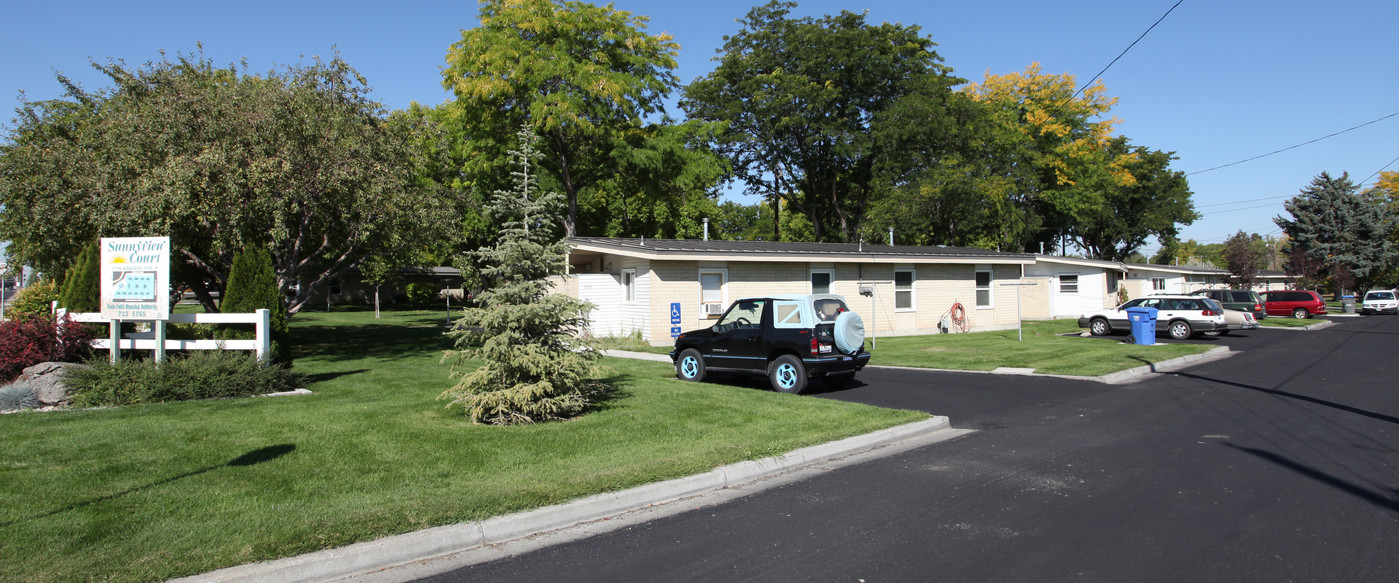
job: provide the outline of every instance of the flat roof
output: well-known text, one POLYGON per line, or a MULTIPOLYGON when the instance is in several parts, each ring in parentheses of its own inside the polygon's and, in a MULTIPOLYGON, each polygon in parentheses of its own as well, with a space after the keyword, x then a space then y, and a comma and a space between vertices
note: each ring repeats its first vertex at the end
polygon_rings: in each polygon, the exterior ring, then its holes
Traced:
POLYGON ((753 241, 734 241, 674 239, 632 239, 575 237, 567 240, 576 250, 607 253, 650 259, 701 260, 728 261, 734 260, 859 262, 870 263, 975 263, 1034 264, 1035 255, 1027 253, 1008 253, 976 248, 937 246, 893 246, 868 243, 828 243, 753 241))

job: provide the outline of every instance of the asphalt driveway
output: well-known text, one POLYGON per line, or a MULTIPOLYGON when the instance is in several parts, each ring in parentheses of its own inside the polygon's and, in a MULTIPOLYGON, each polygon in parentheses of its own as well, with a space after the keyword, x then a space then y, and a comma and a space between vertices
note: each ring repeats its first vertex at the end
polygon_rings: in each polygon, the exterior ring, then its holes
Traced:
POLYGON ((1399 402, 1394 380, 1399 372, 1399 317, 1353 318, 1319 331, 1261 330, 1215 340, 1243 352, 1231 358, 1121 386, 1047 378, 913 371, 866 370, 852 389, 817 396, 948 414, 954 426, 979 430, 959 439, 831 472, 722 504, 442 575, 432 581, 668 581, 735 580, 828 581, 1393 581, 1399 574, 1399 402))

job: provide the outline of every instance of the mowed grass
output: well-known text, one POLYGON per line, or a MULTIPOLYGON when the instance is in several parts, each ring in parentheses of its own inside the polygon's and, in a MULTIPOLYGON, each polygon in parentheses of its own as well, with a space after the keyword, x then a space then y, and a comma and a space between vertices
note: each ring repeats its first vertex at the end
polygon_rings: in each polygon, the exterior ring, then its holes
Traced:
POLYGON ((1084 376, 1098 376, 1183 356, 1202 353, 1210 349, 1209 345, 1175 343, 1159 335, 1155 346, 1141 346, 1124 343, 1126 336, 1080 337, 1081 330, 1074 320, 1024 321, 1023 340, 1019 342, 1016 329, 1008 330, 954 334, 878 338, 876 348, 868 337, 865 344, 872 352, 871 364, 941 369, 987 371, 1002 367, 1034 369, 1036 373, 1084 376))
POLYGON ((434 399, 450 385, 448 365, 440 364, 445 316, 441 311, 389 312, 375 321, 372 310, 300 313, 293 321, 298 369, 311 375, 313 395, 0 415, 0 581, 155 581, 350 544, 427 527, 481 519, 708 470, 722 464, 774 455, 796 448, 928 418, 924 413, 897 411, 719 384, 679 382, 668 364, 609 359, 611 396, 588 414, 572 421, 519 427, 474 426, 434 399))

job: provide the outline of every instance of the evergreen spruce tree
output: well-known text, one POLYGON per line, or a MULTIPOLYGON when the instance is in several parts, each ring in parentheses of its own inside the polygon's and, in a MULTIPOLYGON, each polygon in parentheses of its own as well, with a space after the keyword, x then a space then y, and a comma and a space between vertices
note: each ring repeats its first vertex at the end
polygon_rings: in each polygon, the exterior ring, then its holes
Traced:
MULTIPOLYGON (((234 256, 227 285, 220 304, 220 311, 226 313, 251 313, 258 309, 268 309, 271 313, 271 346, 270 359, 272 363, 290 365, 292 361, 290 353, 289 334, 285 307, 276 283, 271 257, 267 250, 254 245, 248 245, 234 256)), ((224 338, 251 337, 245 330, 225 330, 219 335, 224 338)))
POLYGON ((94 243, 84 248, 67 271, 58 298, 59 306, 65 308, 70 312, 96 312, 100 310, 100 256, 98 244, 94 243))
POLYGON ((1345 174, 1336 179, 1324 172, 1297 196, 1283 203, 1285 208, 1294 218, 1290 220, 1278 217, 1273 220, 1288 235, 1291 254, 1305 254, 1328 269, 1337 288, 1343 287, 1344 280, 1353 278, 1360 289, 1366 289, 1399 261, 1399 247, 1390 237, 1396 226, 1396 217, 1380 197, 1358 193, 1358 186, 1345 174))
POLYGON ((534 145, 536 137, 526 128, 517 133, 518 149, 510 151, 514 189, 495 192, 487 210, 503 227, 495 245, 474 252, 482 275, 492 288, 478 295, 480 307, 467 309, 449 333, 458 350, 448 352, 446 359, 455 357, 453 375, 459 382, 438 398, 449 401, 448 408, 460 407, 473 422, 501 425, 531 423, 569 418, 582 413, 601 386, 596 362, 600 355, 593 343, 579 335, 586 325, 589 304, 562 294, 550 294, 550 277, 564 275, 568 246, 560 234, 559 224, 565 200, 558 192, 538 193, 536 176, 540 154, 534 145), (470 360, 485 361, 469 373, 458 369, 470 360))

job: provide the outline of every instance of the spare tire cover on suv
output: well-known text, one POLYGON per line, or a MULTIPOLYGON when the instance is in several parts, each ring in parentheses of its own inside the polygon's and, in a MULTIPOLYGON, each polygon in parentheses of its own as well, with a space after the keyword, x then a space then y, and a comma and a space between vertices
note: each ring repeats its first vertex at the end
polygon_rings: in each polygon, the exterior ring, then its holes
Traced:
POLYGON ((839 314, 834 323, 834 338, 836 346, 842 353, 855 354, 863 345, 865 335, 862 317, 852 311, 846 311, 839 314))

